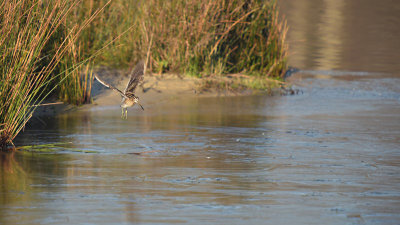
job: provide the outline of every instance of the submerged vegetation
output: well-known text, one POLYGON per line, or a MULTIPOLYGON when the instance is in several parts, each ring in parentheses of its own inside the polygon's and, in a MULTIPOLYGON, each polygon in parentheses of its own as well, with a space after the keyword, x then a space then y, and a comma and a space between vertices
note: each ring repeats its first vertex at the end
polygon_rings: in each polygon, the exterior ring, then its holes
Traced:
POLYGON ((233 1, 217 0, 174 0, 170 1, 152 0, 97 0, 69 0, 65 1, 59 0, 12 0, 0 2, 0 148, 4 149, 24 127, 38 104, 52 92, 61 100, 76 105, 90 103, 93 66, 97 65, 120 68, 130 67, 142 59, 146 59, 148 71, 156 73, 172 72, 206 78, 209 85, 221 84, 213 82, 213 77, 225 77, 229 74, 241 74, 240 82, 223 83, 233 88, 264 88, 264 80, 282 77, 286 69, 287 47, 285 41, 287 29, 285 23, 278 20, 278 12, 275 1, 255 0, 237 0, 233 1), (245 75, 252 79, 243 80, 245 75))
POLYGON ((70 148, 68 147, 69 143, 54 143, 50 144, 30 145, 18 147, 18 150, 25 152, 44 153, 55 153, 70 152, 89 153, 98 153, 97 151, 89 150, 81 150, 74 148, 70 148))

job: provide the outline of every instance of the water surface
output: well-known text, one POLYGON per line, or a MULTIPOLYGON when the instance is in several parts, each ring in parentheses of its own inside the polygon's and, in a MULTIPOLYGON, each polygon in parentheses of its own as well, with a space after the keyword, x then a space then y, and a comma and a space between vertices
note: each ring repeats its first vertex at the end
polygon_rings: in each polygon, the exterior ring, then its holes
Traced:
POLYGON ((324 70, 346 70, 353 71, 386 72, 394 73, 399 77, 400 65, 400 42, 399 38, 400 34, 400 1, 382 0, 378 1, 372 0, 280 0, 281 14, 287 18, 289 27, 288 40, 290 47, 290 56, 289 61, 290 65, 303 69, 324 70))

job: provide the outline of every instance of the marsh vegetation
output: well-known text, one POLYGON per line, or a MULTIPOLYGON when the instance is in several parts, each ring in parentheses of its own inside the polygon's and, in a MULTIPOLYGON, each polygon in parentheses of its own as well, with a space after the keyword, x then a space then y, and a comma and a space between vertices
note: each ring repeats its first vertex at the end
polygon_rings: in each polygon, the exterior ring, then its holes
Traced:
MULTIPOLYGON (((13 0, 0 2, 0 99, 1 103, 0 114, 0 145, 3 150, 24 127, 38 104, 50 95, 57 96, 61 101, 77 105, 90 103, 93 71, 96 66, 104 66, 118 68, 128 68, 141 59, 146 59, 148 71, 155 73, 171 72, 199 77, 217 78, 232 74, 245 74, 260 79, 268 77, 280 78, 286 69, 287 46, 285 42, 286 24, 278 19, 278 12, 275 1, 245 0, 232 1, 214 0, 203 1, 195 0, 186 1, 178 0, 171 1, 141 0, 134 2, 126 0, 74 1, 13 0)), ((251 84, 243 87, 255 86, 251 84)))

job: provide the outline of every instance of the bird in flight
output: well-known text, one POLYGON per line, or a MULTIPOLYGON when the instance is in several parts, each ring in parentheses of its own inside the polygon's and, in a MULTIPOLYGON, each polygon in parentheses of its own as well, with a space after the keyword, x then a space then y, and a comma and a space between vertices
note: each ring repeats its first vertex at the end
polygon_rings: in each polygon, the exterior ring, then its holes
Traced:
POLYGON ((144 70, 144 62, 140 61, 135 67, 131 73, 130 75, 130 79, 124 91, 123 92, 102 80, 95 73, 95 78, 103 85, 106 87, 118 92, 121 96, 122 98, 121 107, 122 111, 121 118, 123 118, 127 119, 127 108, 130 107, 134 106, 136 103, 144 110, 143 106, 139 103, 138 104, 139 99, 140 98, 135 95, 135 90, 139 83, 143 80, 144 70))

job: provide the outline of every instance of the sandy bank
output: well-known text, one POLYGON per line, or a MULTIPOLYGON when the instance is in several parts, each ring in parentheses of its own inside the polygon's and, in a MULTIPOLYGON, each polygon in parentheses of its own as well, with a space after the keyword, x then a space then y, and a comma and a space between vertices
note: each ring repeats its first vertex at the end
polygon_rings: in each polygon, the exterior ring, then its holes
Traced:
MULTIPOLYGON (((161 101, 167 101, 170 99, 177 99, 197 96, 198 97, 206 97, 229 96, 260 94, 258 90, 257 92, 251 90, 237 91, 219 90, 211 88, 212 89, 204 89, 201 84, 204 80, 200 78, 184 76, 180 76, 173 74, 151 75, 146 74, 143 81, 138 87, 136 91, 137 96, 139 96, 141 104, 145 107, 161 101)), ((64 104, 46 106, 38 107, 35 113, 35 116, 52 116, 77 110, 86 110, 91 109, 94 107, 115 106, 119 106, 122 97, 116 92, 103 86, 95 79, 92 85, 92 95, 93 103, 77 107, 72 105, 64 104)), ((98 76, 115 87, 121 90, 125 90, 125 86, 129 79, 128 73, 126 72, 115 70, 104 70, 104 69, 97 72, 98 76)), ((51 102, 58 101, 54 99, 49 101, 51 102)))

